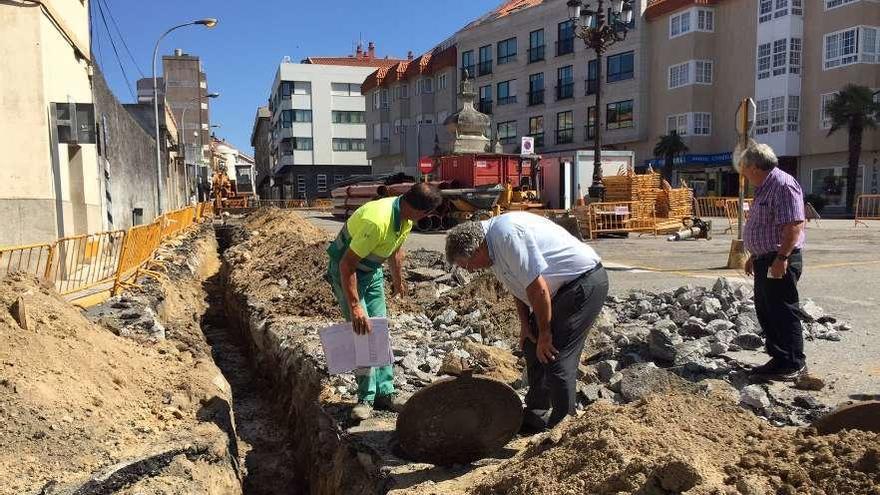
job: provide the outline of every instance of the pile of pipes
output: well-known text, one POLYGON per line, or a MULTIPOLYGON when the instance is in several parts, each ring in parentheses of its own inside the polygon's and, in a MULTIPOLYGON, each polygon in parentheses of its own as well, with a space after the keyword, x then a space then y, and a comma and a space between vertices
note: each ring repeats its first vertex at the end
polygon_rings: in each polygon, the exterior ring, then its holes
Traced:
POLYGON ((337 187, 331 191, 331 195, 333 203, 332 211, 332 215, 338 218, 346 218, 352 214, 357 208, 370 201, 384 197, 401 195, 407 191, 412 187, 413 183, 404 183, 389 185, 381 183, 366 183, 337 187))

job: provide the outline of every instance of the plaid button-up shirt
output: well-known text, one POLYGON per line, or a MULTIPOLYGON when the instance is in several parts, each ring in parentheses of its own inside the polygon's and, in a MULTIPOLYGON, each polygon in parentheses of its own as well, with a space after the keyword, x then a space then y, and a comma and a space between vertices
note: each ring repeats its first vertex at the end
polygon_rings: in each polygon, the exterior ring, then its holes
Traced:
MULTIPOLYGON (((787 224, 805 221, 805 211, 803 194, 800 185, 796 179, 777 167, 773 169, 762 184, 755 189, 755 194, 748 220, 744 225, 743 234, 744 247, 753 255, 758 256, 777 251, 781 245, 782 237, 782 227, 787 224)), ((794 248, 802 248, 805 241, 805 235, 803 229, 794 248)))

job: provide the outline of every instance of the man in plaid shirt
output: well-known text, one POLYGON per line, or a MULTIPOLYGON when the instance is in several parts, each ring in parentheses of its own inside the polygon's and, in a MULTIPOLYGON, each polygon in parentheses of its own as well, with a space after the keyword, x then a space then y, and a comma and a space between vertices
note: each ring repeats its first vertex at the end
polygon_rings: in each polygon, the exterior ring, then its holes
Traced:
POLYGON ((752 370, 756 378, 791 380, 806 369, 806 363, 797 284, 803 269, 802 250, 805 240, 805 213, 803 193, 797 180, 777 167, 778 161, 772 149, 764 144, 751 143, 740 157, 742 175, 755 187, 755 194, 748 221, 744 226, 743 234, 744 246, 751 255, 745 266, 746 274, 754 276, 756 313, 766 338, 766 351, 771 357, 769 362, 752 370))

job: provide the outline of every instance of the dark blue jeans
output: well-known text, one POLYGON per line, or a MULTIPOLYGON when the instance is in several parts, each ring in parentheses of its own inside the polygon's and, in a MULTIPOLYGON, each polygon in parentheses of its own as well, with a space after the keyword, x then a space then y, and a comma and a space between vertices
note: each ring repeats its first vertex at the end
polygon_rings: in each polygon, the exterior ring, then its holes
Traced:
POLYGON ((766 352, 778 361, 780 365, 787 368, 798 369, 805 365, 803 330, 800 318, 801 313, 797 285, 803 269, 802 253, 798 250, 792 253, 788 261, 788 268, 782 279, 768 279, 768 273, 777 253, 770 253, 757 257, 754 261, 754 297, 757 316, 766 338, 766 352))

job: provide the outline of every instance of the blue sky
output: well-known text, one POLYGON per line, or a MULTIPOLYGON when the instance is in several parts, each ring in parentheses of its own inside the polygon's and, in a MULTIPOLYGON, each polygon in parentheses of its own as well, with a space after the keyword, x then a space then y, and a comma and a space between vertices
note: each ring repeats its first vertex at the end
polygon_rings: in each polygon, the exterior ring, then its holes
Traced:
POLYGON ((501 0, 373 0, 368 2, 289 0, 148 0, 91 0, 93 12, 93 51, 115 94, 123 103, 134 101, 115 55, 97 5, 101 5, 125 72, 133 88, 142 73, 150 77, 152 50, 157 38, 166 28, 198 18, 215 17, 221 21, 214 29, 193 26, 180 29, 167 36, 160 48, 160 54, 170 54, 175 47, 201 57, 211 91, 221 92, 222 96, 212 101, 212 124, 222 125, 215 132, 246 152, 251 153, 249 138, 256 107, 266 103, 270 85, 282 56, 289 55, 296 61, 309 56, 352 54, 357 39, 376 41, 377 54, 404 57, 409 49, 418 55, 446 38, 468 22, 498 5, 501 0), (120 41, 117 27, 128 49, 120 41))

